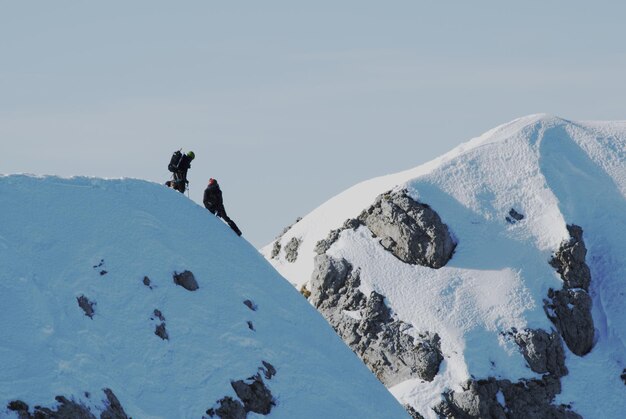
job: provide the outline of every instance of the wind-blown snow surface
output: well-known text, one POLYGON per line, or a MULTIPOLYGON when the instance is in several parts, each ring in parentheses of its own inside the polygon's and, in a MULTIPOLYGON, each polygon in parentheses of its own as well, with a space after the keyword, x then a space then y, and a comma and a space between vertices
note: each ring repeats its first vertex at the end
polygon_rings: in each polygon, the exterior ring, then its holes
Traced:
POLYGON ((322 205, 293 226, 281 239, 282 246, 294 237, 302 239, 297 261, 289 264, 282 255, 270 260, 272 244, 262 250, 276 268, 297 287, 308 282, 313 269, 314 249, 316 242, 372 204, 376 196, 393 188, 407 188, 413 198, 430 205, 448 226, 458 241, 454 256, 447 266, 438 270, 402 263, 383 248, 365 227, 345 231, 327 253, 342 258, 361 269, 361 290, 367 295, 373 289, 386 297, 386 302, 400 319, 415 326, 415 331, 439 332, 445 360, 433 383, 410 380, 392 387, 391 391, 401 402, 413 405, 423 414, 434 417, 431 407, 438 402, 443 389, 458 389, 460 383, 471 377, 479 379, 490 376, 512 379, 540 377, 528 368, 518 349, 500 335, 512 327, 553 329, 542 308, 549 288, 560 289, 563 283, 548 262, 562 241, 569 238, 565 224, 577 224, 583 228, 592 277, 591 288, 597 342, 590 354, 578 358, 565 347, 569 374, 562 379, 563 390, 555 403, 566 403, 585 417, 622 418, 626 409, 626 387, 619 377, 626 363, 626 122, 573 122, 544 115, 532 115, 498 127, 431 162, 408 171, 375 179, 356 185, 322 205), (514 224, 507 223, 504 218, 512 207, 524 215, 526 219, 514 224))
POLYGON ((92 407, 102 407, 103 387, 112 389, 128 415, 137 418, 199 418, 223 396, 236 397, 230 382, 253 376, 265 360, 278 370, 272 380, 264 380, 278 402, 270 414, 271 418, 364 417, 407 417, 403 409, 337 336, 316 311, 244 240, 234 234, 224 223, 177 192, 145 181, 42 177, 15 175, 0 178, 0 417, 17 417, 6 409, 7 402, 18 399, 31 405, 56 406, 55 395, 73 398, 92 407), (188 269, 194 273, 200 287, 194 293, 174 284, 171 273, 188 269), (163 314, 170 340, 162 340, 153 333, 158 322, 153 313, 156 308, 163 314), (76 302, 81 294, 96 302, 93 320, 85 315, 76 302), (253 312, 242 302, 250 298, 258 308, 253 312), (143 284, 144 275, 150 277, 152 289, 143 284), (255 331, 249 329, 246 321, 251 321, 255 331))

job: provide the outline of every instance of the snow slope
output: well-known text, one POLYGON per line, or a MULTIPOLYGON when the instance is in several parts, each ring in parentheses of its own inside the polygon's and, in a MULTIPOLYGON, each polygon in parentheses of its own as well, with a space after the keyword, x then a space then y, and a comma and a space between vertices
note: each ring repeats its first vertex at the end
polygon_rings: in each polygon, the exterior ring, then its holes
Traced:
POLYGON ((96 409, 102 408, 103 388, 112 389, 128 415, 137 418, 200 418, 224 396, 236 397, 230 380, 242 380, 254 375, 266 360, 278 370, 274 378, 264 381, 277 401, 269 416, 273 418, 362 417, 406 417, 404 410, 343 343, 321 317, 249 244, 232 232, 228 226, 180 194, 163 186, 137 180, 111 180, 14 175, 0 177, 0 418, 18 417, 5 406, 16 398, 31 405, 56 407, 55 396, 62 395, 96 409), (192 292, 174 284, 172 272, 193 271, 200 288, 192 292), (76 301, 81 294, 95 302, 93 319, 86 316, 76 301), (154 334, 159 321, 154 315, 155 308, 164 316, 169 340, 163 340, 154 334), (254 312, 242 303, 248 298, 258 307, 254 312), (146 275, 150 280, 150 288, 142 282, 146 275))
POLYGON ((354 218, 373 203, 377 195, 392 189, 407 188, 413 198, 431 206, 448 226, 458 242, 454 256, 447 266, 438 270, 403 263, 385 250, 365 227, 344 231, 328 252, 331 256, 342 257, 361 270, 361 290, 367 295, 372 289, 385 296, 387 304, 402 321, 412 324, 416 331, 439 332, 445 360, 435 380, 430 383, 410 379, 389 389, 401 402, 411 404, 425 416, 435 417, 432 409, 445 389, 457 390, 462 382, 471 377, 479 379, 491 376, 512 379, 540 377, 528 368, 519 350, 500 334, 513 328, 555 329, 542 308, 549 288, 560 289, 563 283, 548 261, 562 241, 569 238, 566 223, 582 226, 588 251, 587 260, 592 275, 591 290, 597 343, 591 353, 583 357, 574 356, 566 347, 566 363, 570 373, 562 379, 563 390, 555 402, 567 404, 584 417, 622 418, 626 409, 626 385, 618 378, 626 366, 626 188, 626 122, 573 122, 546 115, 532 115, 504 124, 456 148, 442 157, 414 169, 360 183, 328 201, 299 221, 279 239, 283 246, 295 237, 301 240, 297 260, 290 264, 282 254, 271 259, 272 243, 261 251, 296 288, 306 284, 312 274, 315 244, 350 218, 354 218), (507 223, 504 218, 512 207, 524 215, 526 219, 514 224, 507 223))

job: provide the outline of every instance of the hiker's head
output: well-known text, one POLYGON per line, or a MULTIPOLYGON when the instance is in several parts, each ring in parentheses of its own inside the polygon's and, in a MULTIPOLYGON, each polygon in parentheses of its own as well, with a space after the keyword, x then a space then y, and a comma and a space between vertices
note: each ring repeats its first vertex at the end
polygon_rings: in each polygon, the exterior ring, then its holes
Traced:
POLYGON ((210 178, 208 184, 211 185, 215 184, 216 182, 217 181, 213 178, 210 178))
POLYGON ((192 160, 195 158, 195 153, 192 151, 190 151, 186 153, 188 157, 192 160))

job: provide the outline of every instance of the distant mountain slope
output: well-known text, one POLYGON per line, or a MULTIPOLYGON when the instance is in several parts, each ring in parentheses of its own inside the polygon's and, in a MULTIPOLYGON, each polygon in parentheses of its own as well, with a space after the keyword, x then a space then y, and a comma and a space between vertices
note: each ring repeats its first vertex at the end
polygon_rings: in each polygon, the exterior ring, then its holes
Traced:
POLYGON ((626 149, 626 122, 573 122, 545 115, 531 115, 496 128, 431 162, 411 170, 362 182, 333 198, 303 218, 261 252, 296 287, 312 294, 310 299, 400 401, 411 405, 423 415, 436 418, 433 408, 447 417, 548 415, 620 418, 626 410, 626 149), (429 258, 440 253, 436 240, 456 244, 451 260, 444 257, 430 265, 429 258), (430 210, 447 226, 448 234, 430 210))
POLYGON ((272 418, 406 417, 406 413, 302 297, 278 275, 256 250, 219 220, 175 191, 151 183, 135 180, 68 179, 14 175, 0 178, 0 418, 29 417, 35 413, 64 412, 60 417, 145 418, 197 418, 218 416, 244 417, 247 411, 260 418, 269 411, 272 418))

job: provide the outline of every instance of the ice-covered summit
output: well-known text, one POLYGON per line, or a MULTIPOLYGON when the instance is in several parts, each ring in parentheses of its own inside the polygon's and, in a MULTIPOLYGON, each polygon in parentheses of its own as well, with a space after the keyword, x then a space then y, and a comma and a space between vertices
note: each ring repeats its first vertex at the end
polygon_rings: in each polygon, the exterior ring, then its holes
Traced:
POLYGON ((547 115, 531 115, 500 126, 460 146, 436 160, 407 171, 363 182, 330 199, 290 228, 262 251, 274 266, 318 308, 350 346, 403 404, 408 404, 424 416, 537 417, 622 417, 626 407, 626 243, 626 122, 574 122, 547 115))
POLYGON ((54 417, 59 418, 143 418, 262 417, 283 418, 406 417, 405 411, 340 340, 308 303, 274 271, 256 250, 215 217, 180 194, 163 186, 137 180, 112 180, 14 175, 0 177, 0 418, 54 417))

